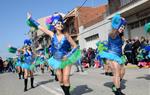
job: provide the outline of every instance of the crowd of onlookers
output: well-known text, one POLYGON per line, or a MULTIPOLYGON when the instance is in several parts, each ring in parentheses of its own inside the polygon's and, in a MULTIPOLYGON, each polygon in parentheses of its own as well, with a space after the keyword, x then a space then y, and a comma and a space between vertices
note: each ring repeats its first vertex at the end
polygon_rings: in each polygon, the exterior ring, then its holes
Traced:
POLYGON ((13 60, 9 59, 3 60, 1 56, 0 59, 0 73, 7 72, 15 72, 15 68, 13 60))
POLYGON ((145 64, 150 65, 150 58, 147 56, 150 54, 150 50, 149 50, 145 48, 150 48, 150 42, 149 40, 144 38, 145 37, 141 37, 139 40, 137 37, 134 39, 128 39, 126 42, 126 44, 124 48, 124 53, 126 56, 128 60, 127 62, 130 63, 135 64, 139 66, 140 66, 140 63, 147 63, 145 64))
POLYGON ((3 70, 3 61, 1 57, 0 58, 0 72, 4 71, 3 70))

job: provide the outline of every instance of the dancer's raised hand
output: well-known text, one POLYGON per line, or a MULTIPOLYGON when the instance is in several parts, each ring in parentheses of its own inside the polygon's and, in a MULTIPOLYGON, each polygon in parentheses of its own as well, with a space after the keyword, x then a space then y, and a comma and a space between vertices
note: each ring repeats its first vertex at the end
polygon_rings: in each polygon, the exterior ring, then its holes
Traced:
POLYGON ((27 12, 27 19, 31 18, 31 16, 32 16, 30 12, 27 12))

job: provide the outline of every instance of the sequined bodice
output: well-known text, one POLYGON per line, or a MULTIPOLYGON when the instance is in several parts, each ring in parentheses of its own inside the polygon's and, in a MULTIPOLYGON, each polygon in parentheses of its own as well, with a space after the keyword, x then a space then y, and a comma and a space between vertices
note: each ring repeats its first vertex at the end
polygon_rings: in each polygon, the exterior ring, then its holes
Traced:
POLYGON ((27 63, 31 64, 32 60, 33 62, 32 53, 30 54, 27 52, 25 52, 24 56, 25 60, 25 63, 27 63))
POLYGON ((64 35, 61 40, 62 41, 58 41, 56 34, 54 34, 53 38, 52 36, 51 45, 51 52, 54 58, 58 59, 62 59, 62 57, 68 53, 71 48, 71 46, 66 37, 64 35))
POLYGON ((109 37, 111 36, 108 37, 108 50, 109 52, 113 52, 120 56, 122 55, 122 48, 123 42, 122 38, 118 35, 114 38, 109 37))

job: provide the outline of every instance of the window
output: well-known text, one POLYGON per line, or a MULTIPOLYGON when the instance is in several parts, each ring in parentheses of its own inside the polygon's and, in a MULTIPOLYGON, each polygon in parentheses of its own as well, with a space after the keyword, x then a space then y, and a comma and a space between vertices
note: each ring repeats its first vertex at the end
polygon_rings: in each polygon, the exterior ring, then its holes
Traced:
POLYGON ((129 26, 131 29, 135 29, 134 28, 133 24, 129 24, 129 26))
POLYGON ((139 26, 139 21, 134 23, 134 28, 138 28, 139 26))
POLYGON ((145 24, 150 22, 150 17, 148 17, 139 21, 134 22, 129 24, 130 29, 132 29, 140 27, 145 25, 145 24))
POLYGON ((72 23, 70 23, 69 28, 69 32, 70 34, 74 33, 74 24, 72 23))
POLYGON ((75 32, 74 25, 74 18, 72 18, 71 20, 70 18, 69 25, 69 33, 71 34, 75 32))
POLYGON ((93 35, 89 37, 85 38, 85 39, 87 42, 98 39, 100 37, 98 36, 100 35, 97 34, 93 35))
POLYGON ((130 24, 129 24, 131 29, 137 28, 141 25, 139 25, 139 21, 135 21, 137 22, 134 22, 130 24))
POLYGON ((147 18, 147 23, 150 23, 150 17, 147 18))
POLYGON ((140 25, 143 26, 144 26, 146 22, 144 18, 143 20, 140 20, 140 25))

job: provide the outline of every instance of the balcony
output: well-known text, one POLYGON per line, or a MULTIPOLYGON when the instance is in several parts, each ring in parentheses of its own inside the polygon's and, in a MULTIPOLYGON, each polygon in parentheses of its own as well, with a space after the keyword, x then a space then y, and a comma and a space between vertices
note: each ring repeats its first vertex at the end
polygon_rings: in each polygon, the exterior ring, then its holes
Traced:
POLYGON ((138 0, 120 0, 120 5, 121 3, 120 8, 121 8, 126 6, 134 2, 140 1, 138 0))
MULTIPOLYGON (((119 7, 118 10, 116 10, 111 13, 110 14, 107 18, 107 19, 111 19, 115 14, 117 12, 121 14, 122 14, 123 17, 127 17, 137 13, 137 12, 141 12, 145 9, 149 8, 150 4, 150 1, 148 0, 130 0, 132 1, 128 0, 131 2, 124 4, 126 5, 122 5, 122 7, 119 7)), ((111 6, 109 6, 109 10, 111 10, 111 6)), ((116 7, 118 6, 114 6, 112 8, 116 7)), ((123 0, 125 1, 127 0, 123 0)))

